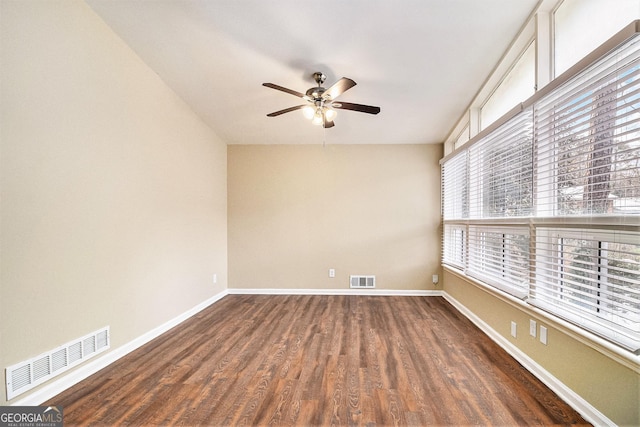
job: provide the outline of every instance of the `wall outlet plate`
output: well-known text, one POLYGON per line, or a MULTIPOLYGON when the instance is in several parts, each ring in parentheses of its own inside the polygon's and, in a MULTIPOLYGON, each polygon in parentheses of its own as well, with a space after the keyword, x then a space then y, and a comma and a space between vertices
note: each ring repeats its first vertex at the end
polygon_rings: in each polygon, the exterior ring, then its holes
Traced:
POLYGON ((511 321, 511 336, 515 338, 517 337, 517 325, 515 321, 511 321))
POLYGON ((535 320, 531 319, 530 320, 530 330, 529 332, 531 336, 535 338, 537 335, 537 324, 535 320))

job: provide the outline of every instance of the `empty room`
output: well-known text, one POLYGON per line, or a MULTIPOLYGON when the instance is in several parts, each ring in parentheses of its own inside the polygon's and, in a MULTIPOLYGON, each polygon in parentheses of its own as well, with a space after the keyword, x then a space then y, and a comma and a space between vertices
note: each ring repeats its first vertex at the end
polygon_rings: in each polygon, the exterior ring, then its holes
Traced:
POLYGON ((640 425, 640 0, 276 0, 0 0, 0 369, 0 425, 292 425, 414 425, 640 425))

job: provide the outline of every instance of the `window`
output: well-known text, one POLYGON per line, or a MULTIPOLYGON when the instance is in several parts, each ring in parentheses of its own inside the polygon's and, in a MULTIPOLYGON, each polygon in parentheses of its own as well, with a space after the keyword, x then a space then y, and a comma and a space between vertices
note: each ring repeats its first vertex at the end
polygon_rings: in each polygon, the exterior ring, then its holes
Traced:
POLYGON ((609 0, 564 0, 554 14, 554 49, 555 75, 558 76, 616 33, 621 28, 628 24, 633 20, 640 18, 640 0, 617 0, 613 3, 609 0))
POLYGON ((481 126, 483 129, 487 127, 506 113, 516 105, 534 94, 535 90, 535 47, 534 43, 530 43, 523 53, 496 89, 482 106, 480 114, 481 126))
POLYGON ((636 233, 601 230, 584 230, 539 228, 537 232, 536 253, 536 280, 531 292, 531 302, 535 305, 602 335, 608 336, 631 349, 635 349, 640 341, 640 235, 636 233))
POLYGON ((535 104, 538 159, 538 169, 541 183, 538 196, 538 215, 553 216, 623 214, 640 212, 640 178, 638 166, 640 158, 640 42, 628 43, 622 51, 612 55, 577 76, 562 87, 542 99, 535 104))
POLYGON ((447 191, 443 193, 443 217, 448 220, 453 219, 460 219, 468 217, 468 200, 467 153, 463 152, 458 155, 446 163, 442 168, 442 183, 446 182, 446 187, 442 186, 447 191))
POLYGON ((466 228, 464 225, 456 224, 445 224, 444 229, 444 238, 443 263, 458 268, 464 268, 465 263, 466 241, 466 228))
POLYGON ((558 317, 562 318, 640 355, 640 32, 629 38, 611 40, 611 50, 579 72, 555 82, 523 103, 520 110, 494 130, 478 136, 443 160, 443 263, 482 283, 505 292, 558 317))
POLYGON ((532 205, 533 178, 532 157, 533 148, 532 141, 532 110, 528 109, 520 114, 515 118, 492 132, 470 148, 469 153, 470 198, 469 205, 471 218, 497 218, 519 216, 529 216, 532 205))
POLYGON ((454 143, 454 149, 456 149, 460 147, 470 140, 470 128, 469 124, 467 124, 454 143))
POLYGON ((513 295, 521 298, 526 296, 528 292, 529 274, 529 229, 525 227, 477 226, 469 226, 469 248, 468 275, 477 278, 513 295))

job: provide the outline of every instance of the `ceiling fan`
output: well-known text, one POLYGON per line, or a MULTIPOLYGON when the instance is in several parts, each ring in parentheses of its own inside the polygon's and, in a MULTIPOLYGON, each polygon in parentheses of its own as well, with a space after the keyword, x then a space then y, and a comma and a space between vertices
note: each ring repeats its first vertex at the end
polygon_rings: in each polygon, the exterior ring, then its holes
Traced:
POLYGON ((327 89, 322 86, 327 76, 320 72, 314 72, 313 77, 317 84, 317 87, 313 87, 307 90, 305 94, 271 83, 263 83, 263 86, 282 91, 304 99, 307 103, 274 112, 266 115, 269 117, 274 117, 282 114, 301 109, 306 117, 311 120, 313 124, 321 125, 325 128, 330 128, 335 125, 333 121, 336 115, 336 109, 348 110, 373 114, 378 114, 380 111, 380 107, 344 102, 336 102, 335 99, 344 92, 356 85, 356 82, 351 79, 343 77, 327 89))

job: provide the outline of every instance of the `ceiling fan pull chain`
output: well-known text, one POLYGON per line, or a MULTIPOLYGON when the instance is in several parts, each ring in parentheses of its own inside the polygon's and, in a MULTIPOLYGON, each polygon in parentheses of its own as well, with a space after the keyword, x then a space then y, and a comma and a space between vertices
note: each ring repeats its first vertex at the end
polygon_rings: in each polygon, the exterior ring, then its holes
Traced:
POLYGON ((323 149, 325 148, 326 144, 326 127, 323 126, 323 149))

